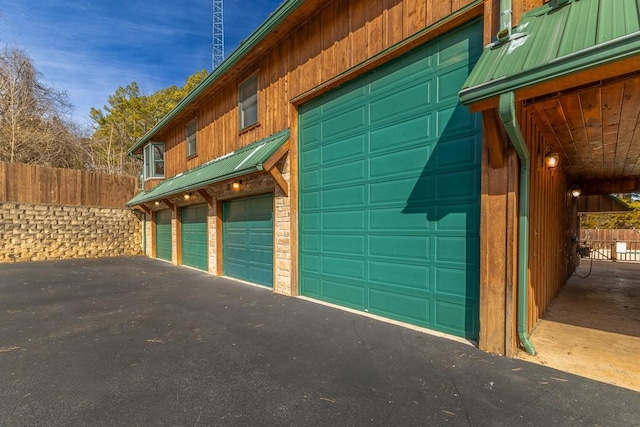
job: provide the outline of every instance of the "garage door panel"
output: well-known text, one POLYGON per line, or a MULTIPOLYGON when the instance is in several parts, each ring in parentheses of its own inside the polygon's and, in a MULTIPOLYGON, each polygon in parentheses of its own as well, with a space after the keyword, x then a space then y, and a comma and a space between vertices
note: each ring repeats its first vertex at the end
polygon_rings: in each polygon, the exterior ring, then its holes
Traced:
POLYGON ((301 266, 306 272, 311 273, 320 273, 321 269, 321 260, 319 254, 306 254, 301 256, 301 266))
POLYGON ((435 136, 438 138, 445 136, 446 138, 453 139, 462 136, 473 134, 473 129, 478 127, 477 119, 471 115, 469 113, 467 108, 462 106, 451 106, 453 107, 440 109, 435 116, 435 136))
POLYGON ((478 329, 478 324, 476 320, 478 317, 477 310, 462 305, 450 303, 442 300, 434 301, 434 324, 442 331, 464 336, 465 331, 478 329))
POLYGON ((322 129, 322 137, 331 138, 337 135, 347 135, 359 132, 359 128, 363 128, 365 124, 365 111, 364 107, 360 107, 354 110, 345 112, 335 117, 328 120, 321 125, 322 129))
POLYGON ((172 214, 170 210, 164 210, 156 212, 156 258, 168 261, 172 261, 172 226, 171 224, 172 214))
POLYGON ((183 207, 181 210, 181 234, 182 264, 192 267, 204 270, 208 270, 208 227, 207 223, 208 205, 198 205, 196 206, 183 207))
POLYGON ((360 280, 364 277, 365 268, 366 262, 362 259, 347 258, 341 257, 340 258, 330 255, 323 255, 321 262, 323 274, 360 280))
POLYGON ((352 284, 342 281, 336 281, 325 278, 322 282, 319 296, 321 296, 330 302, 333 302, 353 308, 362 309, 367 306, 365 299, 365 288, 361 285, 352 284))
POLYGON ((322 201, 322 207, 325 208, 338 207, 345 208, 363 206, 365 205, 365 191, 366 189, 364 185, 359 185, 346 188, 342 187, 326 190, 321 193, 322 201))
POLYGON ((300 233, 300 292, 305 295, 474 339, 478 333, 478 293, 481 121, 459 105, 457 95, 471 66, 477 44, 481 50, 482 25, 477 22, 422 47, 349 83, 349 87, 336 90, 300 107, 300 233), (337 115, 347 112, 364 112, 363 122, 357 121, 357 132, 342 125, 337 115), (359 106, 347 93, 360 93, 359 106), (307 146, 306 128, 313 129, 307 146), (440 45, 450 50, 438 55, 440 45), (436 67, 439 60, 446 66, 436 67), (353 90, 358 85, 363 92, 353 90), (340 105, 343 100, 349 108, 340 105))
POLYGON ((430 46, 425 46, 420 51, 416 51, 405 56, 404 61, 398 61, 387 64, 384 68, 376 70, 376 77, 370 84, 370 93, 374 96, 390 91, 397 90, 397 87, 402 86, 406 81, 410 82, 422 78, 429 78, 433 73, 433 67, 434 63, 432 55, 434 49, 430 46))
POLYGON ((417 147, 409 148, 399 152, 391 153, 380 156, 371 157, 369 162, 370 166, 370 171, 369 175, 371 179, 386 178, 397 178, 407 174, 414 177, 423 171, 430 158, 431 150, 428 145, 423 145, 417 147))
POLYGON ((370 255, 373 256, 391 258, 398 260, 409 259, 417 259, 421 260, 429 258, 430 254, 429 245, 430 238, 424 235, 414 236, 399 236, 394 233, 389 235, 374 235, 370 236, 369 241, 370 255))
POLYGON ((435 231, 440 232, 461 232, 466 234, 470 232, 479 232, 479 219, 476 213, 480 210, 479 203, 466 203, 464 204, 459 204, 441 205, 436 207, 436 216, 437 220, 434 227, 435 231))
MULTIPOLYGON (((327 141, 325 139, 325 144, 321 148, 321 162, 326 165, 336 162, 343 163, 348 160, 362 156, 366 153, 366 140, 365 135, 357 135, 352 137, 344 139, 340 139, 335 142, 327 141)), ((318 160, 318 165, 321 163, 318 160)))
POLYGON ((430 290, 430 268, 422 265, 417 265, 399 264, 394 262, 374 261, 369 261, 369 280, 374 287, 376 284, 384 286, 393 285, 405 288, 409 288, 421 290, 430 290))
POLYGON ((394 148, 389 146, 388 141, 393 138, 395 150, 407 145, 414 145, 417 143, 424 143, 432 137, 433 132, 431 114, 426 114, 417 118, 408 121, 390 124, 386 126, 377 128, 371 131, 369 135, 369 149, 371 153, 393 150, 394 148))
MULTIPOLYGON (((477 271, 469 268, 457 268, 435 267, 436 281, 435 291, 440 294, 445 294, 457 297, 475 297, 475 292, 468 292, 473 289, 478 279, 477 275, 477 271), (459 286, 460 283, 467 283, 466 287, 459 286)), ((460 304, 460 299, 456 301, 460 304)))
MULTIPOLYGON (((396 207, 391 209, 379 209, 371 210, 369 214, 369 229, 374 232, 389 231, 397 232, 400 231, 412 231, 416 229, 429 229, 430 225, 426 218, 426 216, 423 212, 410 214, 403 212, 396 207)), ((426 205, 423 209, 427 209, 426 205)))
POLYGON ((369 198, 370 206, 389 204, 394 204, 397 206, 404 206, 408 204, 425 204, 435 200, 434 184, 435 180, 435 176, 420 176, 419 178, 411 177, 411 178, 391 180, 380 182, 371 183, 369 186, 369 198))
POLYGON ((443 170, 449 168, 458 168, 456 169, 466 168, 475 169, 479 159, 477 157, 475 149, 469 150, 469 147, 474 147, 476 144, 474 135, 466 138, 460 138, 452 140, 441 140, 438 145, 436 165, 439 170, 443 170))
POLYGON ((365 164, 365 160, 364 159, 338 165, 327 167, 322 175, 322 186, 345 183, 348 184, 354 181, 362 180, 366 178, 365 164))
POLYGON ((366 90, 362 86, 351 84, 347 84, 332 93, 329 94, 324 98, 322 104, 318 105, 318 110, 309 113, 309 119, 312 120, 316 118, 342 114, 343 112, 352 110, 354 106, 359 107, 361 106, 362 102, 366 97, 366 90))
POLYGON ((223 202, 223 270, 225 275, 269 287, 273 287, 273 195, 268 195, 227 201, 223 202))
POLYGON ((361 255, 365 255, 365 245, 366 241, 365 236, 361 235, 357 236, 349 235, 328 235, 324 234, 322 238, 322 252, 329 254, 340 254, 361 255))
POLYGON ((380 121, 418 109, 423 109, 427 107, 431 98, 431 81, 425 81, 396 92, 391 92, 386 96, 371 102, 370 107, 370 124, 374 126, 380 121))
POLYGON ((479 173, 475 170, 469 170, 467 171, 459 171, 439 174, 436 178, 436 196, 438 201, 460 201, 461 199, 476 200, 478 196, 479 188, 479 173))
POLYGON ((371 289, 369 293, 369 306, 372 313, 395 317, 396 318, 402 318, 412 323, 425 323, 430 321, 430 300, 426 298, 415 297, 392 292, 383 291, 375 289, 371 289))
MULTIPOLYGON (((366 218, 365 213, 361 210, 344 210, 336 212, 326 212, 322 214, 322 229, 325 231, 337 231, 341 230, 360 231, 364 231, 366 218)), ((320 217, 319 212, 316 216, 319 225, 320 217)), ((313 222, 309 225, 313 227, 313 222)))

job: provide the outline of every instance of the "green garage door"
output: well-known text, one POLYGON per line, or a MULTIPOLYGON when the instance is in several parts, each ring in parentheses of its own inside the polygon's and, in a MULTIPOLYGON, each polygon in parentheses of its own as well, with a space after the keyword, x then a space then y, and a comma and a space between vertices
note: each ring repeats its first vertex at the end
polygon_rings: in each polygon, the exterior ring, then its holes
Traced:
POLYGON ((208 249, 207 226, 207 217, 208 209, 207 205, 199 205, 195 206, 185 207, 181 209, 181 238, 182 264, 207 271, 208 269, 208 249))
POLYGON ((172 228, 171 221, 172 215, 171 210, 161 210, 156 213, 156 258, 162 259, 168 261, 172 261, 172 228))
POLYGON ((227 201, 223 204, 223 269, 225 275, 269 287, 273 287, 273 195, 268 195, 227 201))
POLYGON ((482 26, 476 21, 431 42, 303 106, 300 110, 300 291, 303 295, 473 339, 478 338, 480 169, 481 147, 481 124, 479 115, 472 115, 459 104, 457 94, 482 50, 482 26))

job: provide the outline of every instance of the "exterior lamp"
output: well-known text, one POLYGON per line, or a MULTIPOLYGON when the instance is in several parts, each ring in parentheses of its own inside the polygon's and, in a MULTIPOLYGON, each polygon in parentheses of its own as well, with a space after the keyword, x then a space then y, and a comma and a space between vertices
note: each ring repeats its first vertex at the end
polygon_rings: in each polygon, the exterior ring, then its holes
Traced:
POLYGON ((158 201, 156 201, 154 202, 155 206, 159 206, 160 204, 160 202, 158 201))
POLYGON ((191 193, 185 193, 183 197, 186 201, 190 199, 191 197, 191 193))
POLYGON ((575 198, 579 197, 581 194, 581 190, 579 186, 577 185, 573 185, 571 189, 571 195, 575 198))
POLYGON ((547 154, 546 154, 544 159, 545 163, 546 166, 551 169, 556 168, 559 162, 559 154, 556 152, 551 152, 547 154))
POLYGON ((235 191, 237 191, 241 189, 242 184, 242 180, 236 180, 231 184, 231 188, 235 191))

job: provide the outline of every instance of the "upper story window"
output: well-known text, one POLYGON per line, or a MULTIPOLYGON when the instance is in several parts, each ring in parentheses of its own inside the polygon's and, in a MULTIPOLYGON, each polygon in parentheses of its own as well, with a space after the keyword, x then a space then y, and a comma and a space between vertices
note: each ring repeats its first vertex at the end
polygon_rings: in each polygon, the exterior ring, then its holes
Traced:
POLYGON ((144 179, 157 178, 164 178, 164 157, 165 147, 164 143, 151 142, 144 147, 144 179))
POLYGON ((258 112, 257 97, 258 85, 257 74, 254 74, 242 83, 239 87, 239 108, 240 130, 242 130, 257 123, 258 121, 258 112))
POLYGON ((186 128, 186 152, 187 158, 197 155, 197 140, 196 136, 197 126, 197 119, 195 118, 187 123, 186 128))

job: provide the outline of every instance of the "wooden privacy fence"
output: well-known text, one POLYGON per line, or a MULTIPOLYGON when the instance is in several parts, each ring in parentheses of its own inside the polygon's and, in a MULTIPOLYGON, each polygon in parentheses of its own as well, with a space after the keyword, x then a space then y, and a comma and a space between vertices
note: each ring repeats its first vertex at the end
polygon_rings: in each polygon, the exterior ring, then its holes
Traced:
POLYGON ((640 240, 640 230, 632 229, 580 229, 580 240, 583 241, 587 240, 608 241, 635 241, 640 240))
POLYGON ((599 260, 640 262, 640 231, 633 229, 582 229, 580 235, 580 244, 584 247, 588 248, 589 258, 599 260))
POLYGON ((138 181, 136 177, 112 175, 79 170, 63 169, 24 164, 0 162, 0 202, 11 202, 37 204, 51 204, 124 208, 126 202, 132 198, 136 192, 138 181))

